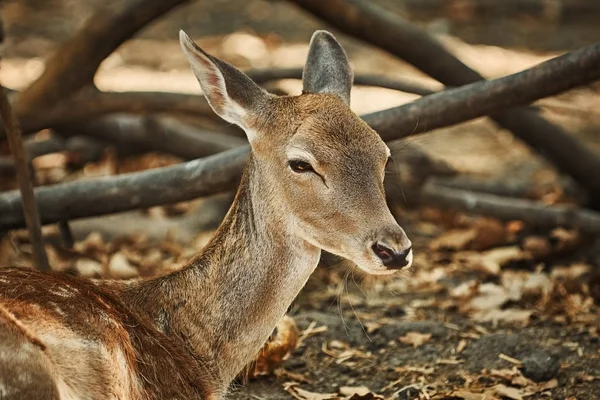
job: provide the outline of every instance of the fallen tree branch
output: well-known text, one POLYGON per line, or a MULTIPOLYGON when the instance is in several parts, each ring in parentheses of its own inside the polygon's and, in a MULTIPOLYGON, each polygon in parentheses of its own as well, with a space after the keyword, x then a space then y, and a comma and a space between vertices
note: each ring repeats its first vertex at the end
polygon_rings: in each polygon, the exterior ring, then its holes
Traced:
MULTIPOLYGON (((246 145, 222 152, 213 156, 167 167, 109 177, 93 178, 84 180, 36 188, 37 197, 43 224, 121 212, 136 209, 175 203, 234 189, 241 176, 241 173, 250 148, 246 145)), ((398 160, 419 176, 411 176, 410 180, 422 181, 427 174, 445 176, 452 175, 455 170, 441 161, 431 160, 421 149, 406 143, 400 149, 391 142, 390 147, 394 154, 399 153, 398 160)), ((24 226, 18 191, 0 193, 0 231, 18 228, 24 226)))
POLYGON ((532 200, 539 200, 547 194, 561 192, 568 198, 579 204, 586 203, 585 195, 579 186, 569 179, 561 179, 557 182, 534 183, 529 179, 514 179, 514 177, 499 176, 493 177, 477 177, 465 175, 459 175, 451 177, 433 178, 431 180, 436 186, 447 187, 453 189, 479 192, 504 197, 509 197, 524 198, 532 200))
POLYGON ((396 199, 401 202, 407 200, 412 204, 419 205, 427 204, 432 206, 453 209, 475 214, 479 214, 494 217, 505 221, 518 220, 532 226, 548 228, 559 226, 565 226, 579 229, 583 232, 590 234, 600 234, 600 213, 584 209, 580 209, 574 206, 558 205, 549 206, 543 203, 529 200, 503 197, 495 195, 450 188, 431 183, 426 183, 418 193, 412 192, 403 196, 396 194, 396 199))
MULTIPOLYGON (((74 219, 108 214, 189 200, 232 189, 237 183, 248 155, 248 146, 243 146, 205 158, 167 167, 109 177, 96 178, 36 188, 36 195, 40 209, 41 221, 45 224, 74 219)), ((18 190, 0 194, 0 230, 8 230, 23 227, 22 209, 18 190)))
POLYGON ((48 60, 43 74, 18 97, 16 104, 17 116, 32 115, 53 108, 54 104, 69 96, 85 86, 90 85, 100 63, 124 42, 149 23, 179 5, 189 0, 129 0, 116 3, 111 6, 106 6, 89 19, 83 28, 65 44, 48 60))
MULTIPOLYGON (((426 84, 417 80, 403 77, 390 77, 373 74, 357 73, 354 77, 354 85, 361 86, 367 86, 384 88, 423 96, 433 93, 442 88, 437 88, 434 82, 426 84)), ((262 84, 276 80, 291 79, 302 79, 303 68, 269 68, 265 69, 251 69, 244 72, 257 83, 262 84)))
MULTIPOLYGON (((371 2, 356 0, 332 0, 328 1, 314 0, 289 0, 305 10, 329 23, 343 32, 377 46, 406 61, 448 86, 459 86, 483 79, 481 75, 463 63, 423 30, 371 2)), ((594 172, 600 170, 600 158, 590 149, 559 127, 547 121, 536 113, 521 108, 506 113, 493 115, 493 119, 501 126, 509 130, 548 159, 560 170, 569 175, 589 192, 592 203, 600 207, 600 182, 594 172)))
POLYGON ((161 116, 141 116, 117 114, 112 116, 101 118, 89 123, 70 127, 67 135, 84 135, 142 151, 159 151, 172 154, 187 160, 201 158, 247 144, 246 140, 219 132, 213 132, 195 127, 171 117, 161 116))
MULTIPOLYGON (((377 113, 367 115, 363 118, 386 139, 406 136, 414 130, 415 120, 425 124, 421 131, 458 122, 463 118, 475 118, 493 110, 535 100, 537 95, 543 96, 575 86, 600 75, 600 43, 559 57, 517 74, 491 81, 482 81, 463 87, 449 90, 422 98, 412 103, 377 113), (563 77, 565 70, 569 75, 563 77)), ((221 182, 237 182, 237 176, 223 176, 223 170, 235 174, 241 170, 241 164, 236 164, 237 158, 226 159, 229 151, 216 156, 220 163, 209 162, 205 168, 215 168, 215 164, 222 170, 214 169, 217 181, 198 180, 188 193, 184 187, 179 187, 179 192, 169 192, 167 197, 154 194, 154 182, 164 182, 166 175, 175 182, 187 182, 187 174, 194 174, 185 165, 166 170, 162 177, 160 168, 140 174, 152 173, 152 179, 131 177, 131 184, 122 190, 120 185, 130 183, 122 177, 106 178, 96 184, 91 180, 81 182, 81 196, 77 204, 66 210, 60 208, 77 198, 77 183, 67 184, 72 186, 55 185, 55 191, 40 191, 40 199, 49 198, 48 204, 40 200, 43 221, 50 222, 114 212, 187 200, 202 193, 206 195, 227 188, 221 182), (127 201, 126 195, 134 196, 134 201, 127 201), (88 206, 88 214, 79 208, 88 206), (95 199, 103 199, 101 206, 95 199), (201 183, 207 185, 200 190, 201 183), (62 187, 65 194, 60 193, 62 187), (108 200, 114 195, 114 200, 108 200)), ((18 194, 0 194, 0 227, 17 227, 22 219, 18 209, 18 194), (6 223, 1 219, 7 214, 6 223)))
MULTIPOLYGON (((59 136, 54 135, 44 140, 24 142, 26 153, 30 161, 37 157, 52 153, 63 152, 70 152, 78 155, 72 159, 73 164, 80 165, 93 161, 97 161, 103 154, 107 144, 99 141, 92 137, 86 136, 74 136, 66 139, 59 136)), ((15 163, 11 156, 0 156, 0 174, 10 174, 15 172, 15 163)), ((120 149, 119 154, 124 153, 130 153, 131 149, 120 149)))
MULTIPOLYGON (((493 80, 483 80, 420 98, 408 104, 366 115, 362 118, 378 131, 384 140, 408 136, 415 133, 420 133, 462 122, 517 106, 528 104, 538 99, 554 95, 562 92, 600 79, 600 42, 552 59, 524 71, 493 80)), ((545 142, 553 142, 557 137, 552 136, 545 138, 545 142)), ((594 161, 600 170, 600 158, 594 157, 594 161)), ((596 175, 595 171, 586 172, 588 178, 596 175)), ((528 113, 528 110, 519 110, 518 113, 528 113)), ((582 143, 576 142, 581 147, 587 150, 582 143)), ((537 144, 544 141, 539 137, 537 144)), ((511 113, 504 113, 512 119, 511 113)), ((569 154, 569 157, 576 157, 576 154, 569 154)), ((565 157, 566 153, 555 156, 565 157)), ((570 162, 571 158, 562 162, 570 162)), ((600 185, 599 181, 594 185, 600 185)))
MULTIPOLYGON (((213 118, 217 118, 203 96, 186 94, 162 92, 105 92, 99 91, 94 88, 86 88, 59 102, 53 107, 42 113, 38 113, 19 119, 24 133, 32 133, 43 129, 80 123, 98 117, 113 113, 129 113, 133 114, 152 113, 169 113, 213 118)), ((355 85, 378 87, 401 91, 412 94, 423 95, 435 93, 435 85, 422 83, 413 79, 395 78, 369 74, 357 74, 355 78, 355 85)), ((283 79, 302 79, 302 68, 278 69, 269 68, 250 70, 246 73, 258 83, 263 84, 283 79)))
POLYGON ((33 250, 33 256, 36 267, 40 270, 49 272, 50 268, 44 245, 39 216, 35 199, 31 174, 29 167, 29 160, 22 142, 20 129, 16 118, 12 110, 7 96, 2 85, 0 85, 0 114, 7 137, 10 149, 15 161, 17 174, 17 179, 19 187, 20 199, 19 203, 22 207, 21 212, 24 214, 29 235, 33 250))

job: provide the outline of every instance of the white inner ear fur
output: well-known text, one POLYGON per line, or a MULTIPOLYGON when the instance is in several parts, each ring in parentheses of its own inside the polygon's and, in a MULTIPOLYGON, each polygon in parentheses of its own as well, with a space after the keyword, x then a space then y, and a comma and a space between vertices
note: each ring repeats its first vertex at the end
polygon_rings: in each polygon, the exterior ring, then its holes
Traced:
POLYGON ((245 131, 249 141, 253 141, 256 137, 256 133, 247 127, 245 123, 246 111, 243 107, 229 97, 226 88, 226 82, 224 77, 220 70, 214 62, 204 54, 196 48, 195 43, 182 31, 180 31, 180 40, 181 46, 189 61, 192 69, 199 82, 206 99, 215 113, 228 122, 239 126, 245 131))

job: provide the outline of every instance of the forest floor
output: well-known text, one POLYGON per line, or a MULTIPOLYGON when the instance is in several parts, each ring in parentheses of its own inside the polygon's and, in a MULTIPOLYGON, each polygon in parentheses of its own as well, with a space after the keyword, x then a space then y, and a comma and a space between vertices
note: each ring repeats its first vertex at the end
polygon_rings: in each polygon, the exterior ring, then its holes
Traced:
MULTIPOLYGON (((395 214, 414 244, 415 260, 412 270, 391 279, 365 276, 346 263, 327 255, 288 313, 298 326, 298 341, 282 340, 291 354, 268 373, 236 385, 229 398, 242 399, 457 399, 475 400, 508 399, 600 399, 600 241, 569 229, 535 230, 517 221, 506 222, 430 208, 408 209, 393 204, 395 214)), ((240 3, 223 1, 198 2, 160 21, 106 60, 95 81, 104 90, 156 90, 190 92, 200 91, 175 41, 177 29, 184 28, 208 50, 242 68, 275 66, 288 67, 302 65, 311 31, 322 26, 285 3, 256 0, 240 3)), ((227 207, 231 195, 221 195, 207 199, 107 217, 72 222, 76 245, 68 250, 59 246, 55 227, 46 228, 50 258, 55 269, 86 276, 122 279, 161 274, 177 269, 206 243, 227 207)), ((562 52, 590 42, 590 36, 599 34, 597 26, 549 26, 533 21, 512 21, 517 30, 491 23, 471 24, 441 18, 423 23, 464 61, 489 77, 513 73, 562 52), (471 41, 470 45, 447 33, 471 41)), ((557 188, 562 178, 539 156, 485 119, 409 139, 465 174, 498 181, 528 182, 552 188, 534 197, 550 204, 566 200, 557 188)), ((95 2, 50 1, 38 3, 31 1, 5 3, 1 12, 7 31, 0 80, 15 90, 26 86, 42 71, 44 58, 73 32, 92 11, 95 2)), ((545 115, 600 150, 600 91, 584 89, 539 102, 545 115)), ((171 156, 153 153, 120 161, 110 151, 104 159, 77 171, 69 170, 62 155, 42 156, 34 162, 39 181, 48 183, 148 169, 180 161, 171 156)), ((341 37, 356 71, 415 77, 431 84, 411 67, 361 43, 341 37)), ((353 92, 353 109, 362 114, 410 101, 416 97, 382 89, 360 88, 353 92)), ((0 265, 29 262, 29 246, 20 230, 0 239, 0 265)), ((279 86, 288 92, 298 92, 299 82, 285 81, 279 86)), ((13 179, 2 177, 0 190, 15 188, 13 179)), ((278 330, 278 337, 295 334, 278 330)), ((394 2, 380 1, 390 9, 394 2)))

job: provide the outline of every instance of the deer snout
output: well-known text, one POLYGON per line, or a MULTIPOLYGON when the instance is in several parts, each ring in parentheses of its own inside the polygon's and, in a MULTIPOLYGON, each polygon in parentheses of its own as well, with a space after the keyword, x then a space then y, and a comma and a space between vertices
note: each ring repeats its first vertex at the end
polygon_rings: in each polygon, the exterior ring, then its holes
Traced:
POLYGON ((375 255, 382 263, 386 267, 391 270, 400 269, 411 266, 413 257, 412 244, 403 231, 400 233, 382 233, 377 240, 371 245, 371 249, 375 255))

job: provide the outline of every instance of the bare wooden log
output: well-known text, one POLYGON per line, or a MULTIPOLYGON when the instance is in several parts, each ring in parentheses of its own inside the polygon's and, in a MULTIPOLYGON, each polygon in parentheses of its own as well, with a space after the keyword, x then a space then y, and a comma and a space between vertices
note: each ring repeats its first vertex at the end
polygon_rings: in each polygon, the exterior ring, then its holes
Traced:
MULTIPOLYGON (((499 112, 513 107, 528 104, 538 99, 554 95, 562 92, 600 79, 600 42, 547 61, 521 72, 489 81, 483 80, 420 98, 411 103, 366 115, 362 117, 381 134, 385 141, 431 130, 486 115, 499 112)), ((537 130, 529 136, 537 138, 532 144, 541 149, 542 143, 560 141, 558 136, 548 134, 544 138, 545 130, 537 130)), ((519 109, 516 117, 509 113, 505 113, 507 119, 514 119, 526 113, 536 117, 531 110, 519 109)), ((558 153, 555 158, 566 164, 573 160, 563 158, 578 155, 570 153, 558 153)), ((573 141, 572 146, 576 143, 582 154, 590 152, 581 142, 573 141)), ((586 171, 586 179, 591 180, 597 174, 593 171, 586 171)), ((600 159, 594 155, 591 161, 600 168, 600 159)), ((600 185, 597 181, 594 187, 600 185)))
MULTIPOLYGON (((85 164, 86 162, 95 161, 99 159, 107 146, 107 143, 102 143, 92 137, 76 136, 67 139, 54 135, 46 139, 37 141, 29 141, 24 143, 29 161, 41 156, 48 154, 65 151, 77 154, 76 161, 72 164, 85 164)), ((0 156, 0 174, 11 174, 15 172, 15 163, 11 156, 0 156)), ((125 153, 129 153, 131 149, 126 149, 125 153)))
MULTIPOLYGON (((110 177, 94 178, 50 186, 36 188, 43 223, 49 223, 108 214, 148 207, 175 203, 234 189, 239 180, 249 147, 241 146, 215 155, 177 165, 110 177)), ((454 170, 443 162, 430 160, 428 156, 417 147, 407 144, 400 148, 392 143, 390 147, 402 164, 406 165, 412 170, 418 170, 419 177, 409 177, 420 180, 425 174, 447 176, 453 174, 454 170)), ((0 194, 0 231, 22 227, 23 223, 18 192, 13 191, 0 194)))
MULTIPOLYGON (((567 89, 569 85, 579 85, 584 80, 596 77, 600 72, 599 64, 600 58, 599 44, 548 61, 521 73, 491 81, 477 82, 468 86, 449 90, 422 98, 413 103, 363 117, 369 124, 380 132, 385 139, 402 137, 413 131, 415 121, 427 121, 424 130, 459 122, 460 118, 474 118, 496 109, 535 100, 534 96, 521 88, 522 84, 529 90, 534 90, 535 95, 546 95, 554 91, 567 89), (565 71, 569 72, 566 77, 561 76, 565 71)), ((171 193, 165 197, 154 194, 151 180, 132 178, 134 184, 121 192, 118 186, 124 183, 117 177, 103 181, 90 188, 82 186, 81 190, 92 193, 110 204, 113 200, 105 192, 112 186, 115 205, 105 204, 96 212, 94 202, 88 203, 93 197, 82 196, 77 207, 89 206, 90 215, 80 211, 73 213, 79 217, 129 210, 136 207, 143 207, 181 201, 194 197, 181 188, 185 193, 171 193), (149 203, 134 201, 130 203, 125 200, 124 195, 134 195, 132 188, 139 189, 138 195, 133 199, 146 198, 148 190, 153 194, 149 203)), ((55 221, 73 218, 61 216, 72 211, 57 211, 52 208, 71 202, 75 196, 77 183, 63 194, 59 194, 61 185, 57 185, 56 191, 42 193, 53 193, 51 199, 61 199, 65 201, 53 200, 53 205, 42 209, 44 221, 55 221)), ((11 214, 5 225, 0 216, 0 226, 18 226, 22 218, 15 210, 19 205, 15 193, 0 195, 0 215, 11 214)), ((202 192, 196 185, 190 190, 206 194, 214 193, 214 187, 225 189, 223 185, 217 184, 227 179, 218 173, 216 187, 209 181, 205 181, 206 187, 202 192)), ((185 167, 164 172, 176 182, 181 182, 187 179, 184 175, 190 170, 185 167)), ((221 170, 234 173, 239 165, 232 166, 226 158, 218 158, 221 170)), ((161 169, 153 170, 157 182, 164 181, 159 179, 161 169)), ((228 182, 236 182, 236 176, 228 176, 228 182)))
POLYGON ((16 109, 18 115, 34 115, 39 112, 53 108, 54 104, 74 93, 85 86, 90 85, 100 63, 125 41, 149 23, 177 6, 189 0, 128 0, 104 7, 88 20, 85 26, 48 60, 44 73, 28 88, 17 98, 16 109))
MULTIPOLYGON (((31 133, 42 129, 75 124, 112 113, 167 113, 217 118, 203 96, 163 92, 104 92, 91 88, 86 88, 77 93, 56 103, 54 107, 46 110, 42 113, 35 113, 19 119, 24 133, 31 133)), ((425 84, 417 80, 404 78, 394 78, 370 74, 357 74, 355 78, 355 85, 378 87, 401 91, 412 94, 423 95, 434 93, 437 87, 433 84, 425 84)), ((302 79, 302 68, 278 69, 269 68, 250 70, 246 73, 258 83, 264 84, 283 79, 302 79)))
MULTIPOLYGON (((213 156, 167 167, 109 177, 96 178, 36 188, 35 192, 40 206, 41 219, 43 224, 107 214, 189 200, 228 190, 235 187, 237 183, 248 155, 248 146, 243 146, 213 156)), ((13 191, 0 194, 0 231, 23 227, 23 212, 18 191, 13 191)))
POLYGON ((120 145, 124 145, 127 148, 134 147, 142 151, 159 151, 173 154, 188 160, 207 156, 247 144, 246 140, 221 133, 201 129, 182 122, 172 117, 162 116, 139 116, 123 114, 118 114, 98 119, 90 123, 68 127, 68 134, 85 135, 120 145))
MULTIPOLYGON (((345 33, 375 45, 408 62, 448 86, 459 86, 483 79, 481 75, 464 64, 427 33, 399 17, 381 8, 372 2, 357 0, 332 0, 328 1, 314 0, 289 0, 305 10, 329 23, 345 33)), ((493 119, 501 126, 511 131, 518 137, 538 151, 559 169, 570 176, 589 192, 592 204, 600 206, 600 182, 594 172, 600 170, 600 160, 596 154, 577 139, 535 113, 526 110, 518 109, 506 113, 493 115, 493 119)))
POLYGON ((29 235, 33 249, 33 255, 35 264, 37 268, 43 271, 49 271, 50 267, 44 245, 39 216, 33 189, 33 184, 29 166, 29 158, 27 155, 21 139, 21 132, 16 118, 12 110, 7 96, 2 85, 0 85, 0 114, 7 137, 10 149, 15 161, 17 173, 17 179, 19 187, 20 199, 19 203, 22 207, 21 212, 24 214, 29 235))
POLYGON ((545 194, 553 193, 559 190, 570 199, 579 204, 586 204, 585 194, 573 181, 567 178, 561 179, 557 182, 534 183, 529 179, 516 179, 513 177, 500 176, 490 177, 480 177, 465 175, 458 175, 451 177, 437 177, 430 179, 433 183, 439 186, 462 190, 478 192, 504 197, 509 197, 524 198, 532 200, 540 200, 545 194))
POLYGON ((593 211, 579 208, 575 206, 561 205, 550 206, 546 204, 530 200, 503 197, 495 195, 450 188, 435 184, 430 182, 424 185, 419 192, 410 192, 403 195, 395 194, 396 199, 401 203, 407 200, 412 204, 419 205, 427 204, 432 206, 452 209, 474 214, 479 214, 494 217, 505 221, 518 220, 532 226, 548 228, 562 226, 576 228, 588 234, 600 234, 600 213, 593 211))
POLYGON ((565 1, 547 0, 505 0, 501 1, 493 0, 404 0, 403 5, 411 17, 422 18, 432 18, 441 17, 464 20, 466 17, 470 20, 484 21, 494 18, 537 18, 548 21, 566 21, 573 20, 579 23, 586 21, 595 21, 600 12, 600 4, 595 0, 569 0, 565 1))

